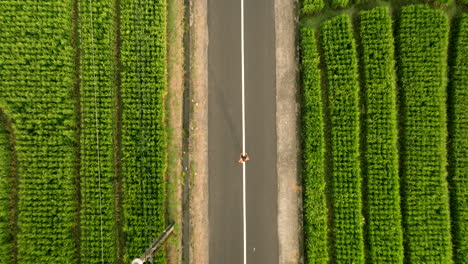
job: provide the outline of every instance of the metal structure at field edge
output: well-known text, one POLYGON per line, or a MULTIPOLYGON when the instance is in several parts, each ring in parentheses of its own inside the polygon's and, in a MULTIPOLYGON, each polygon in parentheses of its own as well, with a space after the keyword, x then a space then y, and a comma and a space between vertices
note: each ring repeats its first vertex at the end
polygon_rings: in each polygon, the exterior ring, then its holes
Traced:
POLYGON ((153 257, 158 250, 161 249, 164 244, 172 233, 174 229, 174 223, 173 223, 168 227, 167 227, 161 235, 151 243, 151 244, 140 257, 133 260, 132 263, 133 264, 153 263, 153 257))

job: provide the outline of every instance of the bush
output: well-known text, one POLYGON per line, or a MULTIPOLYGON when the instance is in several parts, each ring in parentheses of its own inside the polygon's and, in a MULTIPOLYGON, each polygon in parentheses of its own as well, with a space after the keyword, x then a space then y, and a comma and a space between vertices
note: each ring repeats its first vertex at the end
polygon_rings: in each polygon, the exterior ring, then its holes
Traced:
POLYGON ((350 0, 331 0, 331 7, 335 8, 339 8, 348 7, 349 4, 350 6, 350 0))
POLYGON ((388 9, 380 7, 361 12, 359 18, 359 31, 362 47, 363 76, 364 98, 366 107, 364 123, 365 121, 365 154, 366 166, 363 172, 367 182, 366 190, 367 196, 365 201, 367 222, 368 255, 370 263, 403 263, 403 243, 401 221, 398 163, 396 105, 394 45, 392 26, 392 19, 388 9))
POLYGON ((421 5, 413 5, 402 8, 398 31, 399 45, 398 44, 401 90, 402 130, 401 146, 402 168, 401 167, 403 217, 405 252, 408 263, 422 262, 427 263, 450 263, 452 254, 446 173, 447 160, 446 143, 447 132, 446 121, 446 68, 448 35, 449 27, 447 17, 440 11, 421 5))
POLYGON ((315 30, 310 28, 301 28, 302 68, 302 85, 303 89, 302 93, 303 97, 302 108, 302 164, 303 192, 303 203, 305 244, 304 242, 306 263, 328 263, 327 237, 327 210, 325 196, 324 161, 324 139, 323 110, 320 73, 319 66, 319 55, 317 51, 317 46, 315 38, 315 30))
POLYGON ((332 175, 331 183, 332 191, 333 226, 335 257, 337 262, 344 263, 364 263, 363 229, 362 231, 361 179, 359 153, 359 89, 358 76, 357 53, 349 16, 341 15, 327 21, 321 27, 321 37, 324 53, 324 58, 328 83, 328 93, 331 124, 331 137, 332 175))
MULTIPOLYGON (((164 119, 164 96, 166 89, 166 0, 152 0, 138 1, 137 7, 133 0, 122 0, 122 47, 121 51, 122 61, 122 82, 121 86, 123 110, 122 117, 122 151, 125 155, 122 162, 123 182, 123 211, 125 218, 124 230, 127 234, 124 262, 129 263, 145 249, 165 228, 165 179, 164 175, 166 170, 166 137, 164 119)), ((164 254, 160 253, 154 263, 165 263, 164 254)))
POLYGON ((324 7, 324 0, 304 0, 302 4, 302 13, 305 14, 312 14, 316 12, 321 11, 324 7))
POLYGON ((17 263, 47 263, 53 261, 59 263, 68 263, 74 259, 74 239, 71 232, 73 226, 75 210, 74 168, 75 164, 73 143, 74 137, 74 101, 70 95, 74 77, 73 50, 71 44, 71 3, 55 0, 37 2, 4 0, 0 5, 0 98, 2 106, 9 108, 9 117, 12 121, 12 129, 15 133, 15 148, 17 156, 18 186, 17 222, 18 230, 16 238, 18 252, 17 263))
POLYGON ((81 132, 80 141, 81 149, 80 153, 81 207, 80 219, 81 231, 81 259, 85 260, 90 263, 101 263, 101 258, 110 263, 116 263, 116 235, 114 199, 115 195, 114 182, 115 177, 114 164, 114 147, 113 142, 114 130, 114 95, 115 91, 114 78, 113 51, 114 26, 113 17, 113 3, 109 1, 93 1, 92 5, 93 11, 91 21, 90 4, 89 0, 80 0, 81 40, 82 57, 81 62, 81 132))

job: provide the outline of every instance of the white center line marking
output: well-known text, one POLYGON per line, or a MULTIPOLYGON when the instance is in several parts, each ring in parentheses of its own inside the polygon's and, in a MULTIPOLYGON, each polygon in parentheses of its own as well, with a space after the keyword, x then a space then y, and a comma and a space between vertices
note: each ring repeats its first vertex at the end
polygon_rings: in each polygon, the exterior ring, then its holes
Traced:
MULTIPOLYGON (((245 154, 245 99, 244 64, 244 0, 241 0, 241 49, 242 81, 242 139, 243 143, 242 150, 244 156, 245 154)), ((246 164, 244 161, 243 166, 243 250, 244 264, 248 263, 247 262, 246 247, 246 197, 245 186, 246 164)))

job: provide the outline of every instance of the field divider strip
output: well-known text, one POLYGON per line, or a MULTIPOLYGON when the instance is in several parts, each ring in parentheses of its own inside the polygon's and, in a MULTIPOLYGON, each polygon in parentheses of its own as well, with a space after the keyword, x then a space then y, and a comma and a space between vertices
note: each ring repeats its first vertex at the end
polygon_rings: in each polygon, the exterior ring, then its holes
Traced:
POLYGON ((120 54, 121 48, 121 0, 114 0, 113 14, 114 26, 113 54, 114 64, 114 99, 113 134, 113 140, 114 178, 114 192, 115 197, 114 210, 114 218, 116 222, 115 227, 116 263, 123 264, 123 252, 125 243, 122 228, 124 219, 123 218, 122 203, 123 197, 122 182, 123 180, 122 165, 121 161, 123 156, 122 149, 122 113, 123 109, 121 89, 121 67, 122 67, 120 54))
POLYGON ((17 243, 18 223, 18 169, 17 171, 18 163, 17 154, 15 146, 15 142, 16 142, 14 130, 11 121, 4 111, 0 107, 0 126, 4 126, 3 127, 7 135, 7 142, 9 149, 10 154, 9 165, 9 209, 8 216, 9 238, 11 242, 10 263, 17 263, 18 249, 17 243))
POLYGON ((467 177, 468 165, 468 154, 466 150, 468 145, 466 138, 468 119, 466 103, 468 96, 467 90, 468 78, 467 48, 468 38, 468 14, 458 14, 460 15, 452 20, 450 33, 449 60, 449 82, 447 88, 447 97, 448 107, 447 111, 448 119, 448 144, 447 148, 448 152, 448 174, 450 211, 453 260, 456 263, 462 263, 468 254, 467 235, 468 229, 466 228, 468 224, 466 211, 467 207, 466 201, 468 196, 466 191, 468 184, 467 177))
POLYGON ((97 158, 98 181, 99 197, 99 210, 100 220, 101 252, 101 263, 104 263, 104 253, 103 236, 102 201, 101 176, 100 148, 99 135, 98 107, 97 106, 97 85, 95 59, 94 33, 93 19, 93 15, 92 0, 89 0, 90 17, 91 29, 91 38, 92 60, 93 77, 94 95, 94 108, 95 120, 96 136, 97 158))
MULTIPOLYGON (((405 181, 403 176, 405 164, 405 161, 402 154, 406 152, 406 148, 404 142, 405 135, 404 124, 404 119, 402 113, 405 113, 406 109, 404 102, 406 100, 403 90, 403 85, 401 77, 402 73, 400 57, 401 53, 399 48, 401 45, 401 41, 399 37, 399 25, 401 21, 401 8, 396 9, 398 10, 393 14, 393 22, 394 26, 393 30, 395 42, 394 45, 394 52, 396 60, 396 100, 397 122, 397 150, 399 154, 398 159, 398 167, 400 199, 400 209, 402 213, 401 221, 402 225, 403 234, 405 234, 405 228, 404 224, 406 220, 406 215, 402 212, 406 212, 406 205, 403 198, 406 197, 406 192, 404 187, 405 181)), ((408 246, 405 239, 403 239, 403 260, 409 259, 408 246)))
POLYGON ((75 245, 75 254, 74 263, 77 264, 81 263, 81 245, 80 241, 81 233, 81 226, 80 222, 81 214, 81 205, 82 201, 81 196, 81 173, 80 175, 81 167, 81 130, 82 126, 81 122, 82 118, 81 111, 81 101, 80 92, 81 88, 80 63, 81 58, 80 33, 79 29, 80 25, 79 8, 79 0, 72 0, 72 46, 74 50, 74 80, 72 90, 74 102, 75 126, 74 130, 75 132, 74 152, 75 160, 75 175, 74 180, 75 194, 74 198, 75 202, 75 209, 73 231, 73 237, 75 245))

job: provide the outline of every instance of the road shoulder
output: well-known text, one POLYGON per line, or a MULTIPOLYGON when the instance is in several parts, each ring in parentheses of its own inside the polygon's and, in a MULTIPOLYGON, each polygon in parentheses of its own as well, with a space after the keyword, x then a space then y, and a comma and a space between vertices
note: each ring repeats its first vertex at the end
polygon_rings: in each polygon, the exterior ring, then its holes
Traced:
POLYGON ((189 25, 190 37, 191 66, 190 64, 191 109, 190 138, 189 148, 190 164, 190 197, 190 237, 189 264, 205 263, 209 263, 209 247, 208 192, 208 85, 208 35, 207 12, 207 0, 190 0, 190 6, 191 12, 189 25))
POLYGON ((292 264, 303 263, 302 244, 302 216, 301 212, 302 204, 302 198, 301 183, 298 170, 299 164, 298 155, 299 151, 299 140, 297 131, 298 123, 299 108, 297 100, 297 62, 295 44, 295 34, 296 14, 295 9, 296 1, 284 0, 275 0, 275 23, 276 45, 276 96, 277 154, 278 194, 278 225, 279 247, 279 264, 292 264))
POLYGON ((168 54, 167 59, 168 81, 166 99, 166 120, 168 143, 168 164, 166 174, 166 194, 167 217, 168 223, 172 222, 175 223, 174 235, 167 245, 166 250, 166 255, 167 263, 176 264, 182 263, 183 245, 182 247, 183 231, 183 199, 182 156, 183 142, 183 112, 184 74, 184 48, 183 44, 184 26, 184 5, 183 0, 175 0, 167 2, 167 39, 168 43, 167 50, 168 54))

